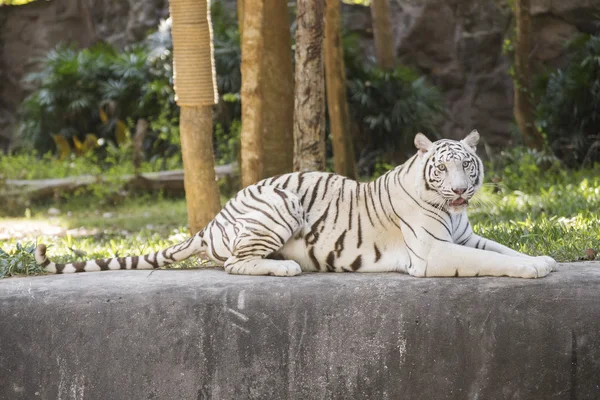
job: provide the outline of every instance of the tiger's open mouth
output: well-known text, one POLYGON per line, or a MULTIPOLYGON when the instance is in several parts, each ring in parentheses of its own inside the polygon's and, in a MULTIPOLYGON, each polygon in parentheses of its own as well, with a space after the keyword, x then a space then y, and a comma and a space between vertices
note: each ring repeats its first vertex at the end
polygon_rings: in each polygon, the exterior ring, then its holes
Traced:
POLYGON ((461 197, 462 198, 459 198, 450 202, 449 205, 452 206, 457 206, 468 205, 468 200, 465 199, 461 197))

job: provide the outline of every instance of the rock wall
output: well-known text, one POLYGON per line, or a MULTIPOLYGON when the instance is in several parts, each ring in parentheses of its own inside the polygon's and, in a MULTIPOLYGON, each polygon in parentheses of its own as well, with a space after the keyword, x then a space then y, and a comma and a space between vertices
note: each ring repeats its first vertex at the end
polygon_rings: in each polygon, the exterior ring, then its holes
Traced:
POLYGON ((86 0, 96 29, 97 37, 119 47, 122 47, 128 44, 140 41, 146 37, 149 32, 156 30, 161 19, 166 19, 169 14, 169 4, 168 0, 147 0, 143 1, 135 0, 86 0))
POLYGON ((168 0, 137 1, 133 0, 53 0, 51 1, 38 1, 22 6, 0 7, 0 151, 7 149, 15 135, 15 127, 19 105, 33 88, 22 81, 23 77, 37 68, 37 60, 60 43, 69 43, 83 47, 87 46, 100 39, 119 46, 143 39, 149 31, 156 28, 161 18, 168 17, 168 0))
MULTIPOLYGON (((510 61, 502 52, 502 41, 512 33, 514 26, 513 16, 507 0, 391 0, 392 12, 397 54, 400 62, 415 68, 425 75, 443 91, 446 105, 446 112, 440 126, 440 134, 445 137, 460 138, 474 128, 480 131, 484 140, 491 145, 505 145, 510 142, 513 125, 513 83, 509 75, 510 61)), ((597 32, 600 28, 596 22, 600 11, 600 0, 555 1, 549 0, 531 0, 532 5, 534 50, 531 58, 536 70, 540 71, 549 67, 563 66, 567 60, 564 42, 580 32, 597 32)), ((373 56, 371 22, 369 12, 362 7, 345 5, 344 9, 345 27, 359 33, 364 39, 363 47, 368 55, 373 56)))
POLYGON ((26 73, 34 70, 36 66, 36 59, 44 56, 48 50, 60 42, 76 42, 83 46, 89 45, 93 39, 93 28, 86 12, 80 3, 67 0, 57 0, 50 2, 40 1, 17 7, 0 7, 0 144, 0 148, 6 148, 12 135, 12 130, 17 118, 16 112, 20 103, 32 88, 21 81, 26 73))
MULTIPOLYGON (((401 63, 415 67, 443 90, 446 103, 446 111, 440 125, 440 135, 459 138, 472 129, 479 129, 487 143, 494 146, 509 144, 513 129, 512 98, 513 84, 508 72, 510 61, 502 52, 503 39, 515 28, 508 0, 390 0, 397 54, 401 63)), ((168 0, 137 1, 133 0, 43 0, 21 7, 0 7, 0 149, 7 147, 13 133, 18 105, 30 89, 20 82, 24 74, 36 68, 34 58, 42 55, 59 42, 77 41, 82 46, 98 39, 120 46, 140 40, 164 18, 168 15, 168 0)), ((597 32, 600 28, 597 21, 600 10, 600 0, 531 0, 533 21, 534 45, 532 61, 536 70, 565 65, 568 57, 563 43, 579 32, 597 32)), ((356 32, 362 37, 362 46, 366 55, 374 56, 370 13, 367 7, 343 4, 343 14, 345 29, 356 32)))

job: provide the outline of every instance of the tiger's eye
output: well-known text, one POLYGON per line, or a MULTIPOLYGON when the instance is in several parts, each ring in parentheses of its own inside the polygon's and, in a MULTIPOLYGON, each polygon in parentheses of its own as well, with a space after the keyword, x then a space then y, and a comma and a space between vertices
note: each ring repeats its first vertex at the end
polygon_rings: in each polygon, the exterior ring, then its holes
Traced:
POLYGON ((440 171, 444 171, 446 170, 446 166, 443 164, 438 165, 437 167, 440 171))
POLYGON ((469 162, 467 161, 463 161, 462 166, 463 164, 464 169, 465 168, 469 166, 469 162))

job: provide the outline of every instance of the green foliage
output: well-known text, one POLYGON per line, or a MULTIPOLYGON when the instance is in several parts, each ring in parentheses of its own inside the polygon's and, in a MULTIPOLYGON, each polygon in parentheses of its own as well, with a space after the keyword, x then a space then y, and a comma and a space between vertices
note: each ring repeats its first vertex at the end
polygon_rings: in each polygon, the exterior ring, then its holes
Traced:
MULTIPOLYGON (((118 205, 103 204, 94 198, 78 198, 61 205, 57 204, 62 210, 61 216, 48 218, 45 214, 45 208, 35 207, 28 212, 25 220, 30 226, 42 223, 74 230, 69 232, 64 236, 43 236, 43 242, 49 246, 49 253, 52 259, 57 262, 80 261, 88 259, 141 254, 159 250, 180 242, 188 237, 188 232, 184 225, 186 220, 186 207, 184 199, 165 199, 153 195, 126 200, 118 205)), ((29 275, 43 272, 35 262, 33 255, 34 244, 29 242, 37 237, 40 241, 40 234, 35 233, 16 239, 0 240, 0 276, 29 275)), ((195 267, 199 265, 196 258, 177 264, 175 268, 195 267)), ((8 218, 0 219, 0 234, 4 233, 2 228, 22 219, 8 218)))
POLYGON ((522 147, 504 152, 488 164, 486 174, 487 182, 474 201, 470 214, 471 221, 477 233, 528 254, 537 255, 547 254, 561 261, 573 261, 584 255, 586 248, 600 248, 600 178, 594 169, 568 170, 555 156, 522 147))
POLYGON ((0 278, 8 277, 18 275, 30 275, 42 273, 43 269, 36 263, 33 255, 36 245, 35 243, 27 243, 23 245, 20 243, 16 243, 13 249, 8 252, 0 248, 0 278))
POLYGON ((600 244, 600 231, 597 216, 589 213, 581 213, 572 217, 552 216, 547 213, 542 214, 520 213, 512 218, 505 215, 496 216, 490 213, 474 212, 471 218, 474 230, 479 234, 485 237, 496 241, 526 254, 535 255, 548 255, 561 262, 577 260, 584 256, 586 249, 591 248, 599 249, 600 244))
POLYGON ((389 151, 406 151, 407 155, 413 152, 412 140, 416 132, 422 131, 431 134, 436 133, 435 124, 442 110, 442 96, 438 89, 430 85, 411 68, 401 66, 391 71, 383 71, 375 66, 373 62, 365 61, 361 58, 355 39, 351 36, 344 36, 345 59, 347 71, 348 99, 352 117, 359 126, 361 136, 370 138, 372 146, 389 151))
POLYGON ((227 96, 233 94, 239 96, 241 85, 241 57, 240 38, 238 28, 238 22, 234 15, 226 9, 222 2, 213 2, 211 5, 211 10, 213 26, 213 37, 214 47, 215 67, 217 74, 217 82, 219 93, 223 96, 227 96))
MULTIPOLYGON (((63 160, 55 158, 50 151, 40 156, 36 152, 28 153, 20 153, 5 155, 0 154, 0 169, 3 179, 41 179, 60 178, 83 175, 102 175, 106 177, 114 176, 115 178, 125 174, 131 174, 135 173, 132 157, 132 147, 128 145, 119 147, 109 144, 102 159, 94 153, 89 153, 78 157, 72 155, 63 160)), ((154 159, 142 162, 139 172, 151 172, 181 168, 181 157, 176 155, 168 158, 154 159)))
POLYGON ((31 153, 19 153, 7 155, 0 154, 0 171, 2 171, 2 177, 6 179, 40 179, 61 178, 79 175, 86 173, 93 174, 97 174, 101 173, 99 166, 95 159, 90 156, 86 157, 70 157, 66 159, 60 160, 56 158, 49 152, 41 156, 34 152, 31 153))
POLYGON ((600 161, 600 134, 598 128, 600 124, 600 36, 582 35, 568 45, 574 52, 571 60, 566 68, 558 70, 541 79, 538 90, 537 125, 546 135, 554 153, 562 160, 571 166, 591 165, 595 161, 600 161))
POLYGON ((544 179, 537 191, 531 192, 504 189, 495 194, 488 188, 480 194, 470 215, 474 228, 477 233, 528 254, 537 255, 547 254, 561 261, 573 261, 582 256, 587 248, 600 248, 600 217, 597 212, 600 208, 600 179, 591 171, 581 171, 561 177, 554 178, 556 183, 550 184, 544 179))
POLYGON ((486 175, 496 184, 509 190, 516 190, 534 192, 560 182, 564 177, 574 173, 566 170, 564 166, 558 158, 549 152, 530 149, 523 147, 515 147, 515 148, 503 150, 498 157, 494 157, 490 161, 486 163, 486 175), (542 173, 546 179, 539 179, 542 173))
MULTIPOLYGON (((90 203, 112 204, 120 202, 125 198, 140 199, 143 195, 128 192, 124 190, 122 176, 127 175, 132 175, 138 172, 142 173, 178 169, 182 167, 181 155, 178 153, 168 157, 155 157, 147 161, 142 162, 139 169, 135 169, 132 159, 133 155, 131 144, 119 147, 109 143, 105 148, 102 158, 97 153, 89 152, 81 156, 76 156, 72 154, 64 159, 58 159, 49 152, 41 156, 35 153, 20 153, 9 155, 0 155, 0 199, 3 193, 2 179, 39 179, 62 178, 83 175, 91 175, 101 177, 99 181, 78 190, 72 194, 56 193, 52 200, 37 200, 33 204, 45 204, 49 201, 73 203, 84 197, 90 203)), ((32 203, 25 195, 19 197, 13 196, 4 199, 3 205, 0 209, 0 215, 22 215, 23 211, 31 207, 32 203)))
POLYGON ((394 168, 395 168, 395 166, 387 162, 380 156, 376 158, 375 163, 373 176, 373 180, 383 175, 388 171, 394 168))
MULTIPOLYGON (((187 238, 187 231, 182 227, 171 230, 163 235, 150 229, 143 228, 134 236, 128 236, 127 232, 113 233, 108 233, 95 236, 75 238, 69 235, 62 237, 55 237, 51 239, 53 244, 49 251, 51 259, 56 262, 71 262, 122 256, 146 254, 160 250, 180 242, 187 238)), ((4 243, 8 251, 0 250, 0 278, 19 275, 35 275, 44 273, 43 269, 36 263, 34 256, 35 243, 22 244, 18 241, 12 240, 4 243)), ((176 264, 175 268, 199 267, 199 263, 195 258, 176 264)))
MULTIPOLYGON (((141 118, 148 120, 150 128, 143 143, 144 154, 152 161, 179 153, 179 110, 175 103, 172 85, 172 44, 170 32, 170 20, 162 22, 156 32, 152 34, 142 43, 119 51, 107 44, 98 44, 88 49, 79 50, 62 44, 48 53, 41 61, 41 70, 26 77, 26 82, 35 83, 39 88, 23 102, 20 128, 24 148, 33 147, 42 154, 55 148, 55 143, 59 146, 62 158, 66 156, 70 147, 77 147, 77 142, 83 142, 86 135, 100 138, 100 156, 105 155, 111 143, 123 144, 123 138, 133 131, 137 120, 141 118)), ((239 94, 241 83, 240 65, 241 57, 237 21, 221 3, 215 3, 212 8, 215 56, 218 88, 224 99, 216 110, 215 118, 225 132, 236 130, 235 125, 240 116, 239 94)), ((230 142, 222 144, 215 140, 216 148, 230 146, 230 142)))
POLYGON ((123 134, 122 121, 128 121, 131 129, 138 118, 145 118, 151 121, 165 113, 174 114, 176 110, 170 78, 170 68, 158 62, 147 62, 148 52, 144 46, 135 46, 119 52, 107 44, 98 44, 90 48, 81 50, 61 45, 49 52, 41 63, 41 71, 27 75, 25 81, 38 83, 39 87, 22 104, 22 116, 20 128, 25 142, 29 141, 38 151, 45 152, 54 148, 52 137, 58 135, 71 140, 77 139, 83 141, 85 136, 91 133, 106 140, 100 143, 120 142, 119 134, 123 134))
POLYGON ((234 120, 230 126, 230 130, 226 132, 220 123, 216 123, 215 128, 215 157, 217 161, 217 165, 221 165, 239 161, 237 158, 240 153, 240 142, 241 122, 238 120, 234 120))

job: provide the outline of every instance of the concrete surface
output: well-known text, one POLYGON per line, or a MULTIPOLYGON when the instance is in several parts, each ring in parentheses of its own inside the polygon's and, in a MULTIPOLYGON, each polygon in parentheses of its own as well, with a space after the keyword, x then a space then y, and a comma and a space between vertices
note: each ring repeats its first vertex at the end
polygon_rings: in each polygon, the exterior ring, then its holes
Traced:
POLYGON ((548 278, 533 280, 501 278, 420 279, 398 274, 307 274, 293 278, 229 276, 220 270, 120 271, 0 280, 0 399, 374 399, 600 399, 600 262, 562 265, 548 278))

